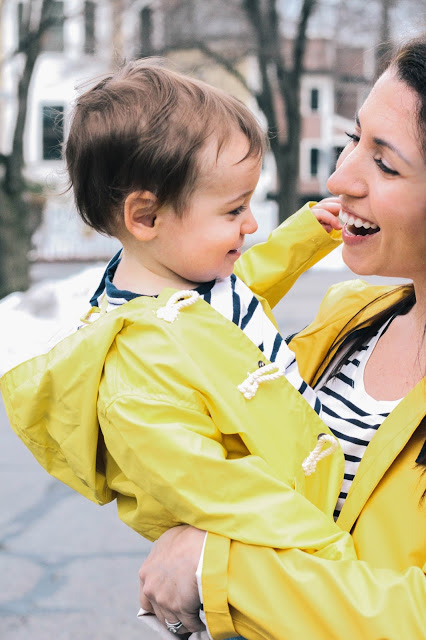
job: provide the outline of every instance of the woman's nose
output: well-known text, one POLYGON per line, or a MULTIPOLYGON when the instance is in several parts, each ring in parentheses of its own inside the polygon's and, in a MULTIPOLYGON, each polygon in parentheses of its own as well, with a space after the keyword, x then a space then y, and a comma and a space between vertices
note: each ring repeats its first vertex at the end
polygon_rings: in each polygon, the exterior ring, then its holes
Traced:
POLYGON ((245 235, 252 234, 258 230, 258 224, 252 212, 250 206, 246 211, 244 220, 241 226, 241 234, 245 235))
POLYGON ((367 183, 365 179, 365 168, 363 164, 362 157, 359 148, 357 147, 350 149, 344 149, 337 162, 336 169, 327 181, 327 187, 332 194, 339 195, 343 194, 354 197, 364 197, 367 192, 367 183))

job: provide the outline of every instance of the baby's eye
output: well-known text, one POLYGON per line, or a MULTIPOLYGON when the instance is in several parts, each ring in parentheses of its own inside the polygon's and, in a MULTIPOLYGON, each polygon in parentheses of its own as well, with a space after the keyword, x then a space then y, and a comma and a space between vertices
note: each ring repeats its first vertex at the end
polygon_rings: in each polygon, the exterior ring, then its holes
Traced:
POLYGON ((245 210, 247 209, 247 205, 241 205, 241 206, 229 212, 227 212, 231 215, 236 216, 240 214, 245 210))

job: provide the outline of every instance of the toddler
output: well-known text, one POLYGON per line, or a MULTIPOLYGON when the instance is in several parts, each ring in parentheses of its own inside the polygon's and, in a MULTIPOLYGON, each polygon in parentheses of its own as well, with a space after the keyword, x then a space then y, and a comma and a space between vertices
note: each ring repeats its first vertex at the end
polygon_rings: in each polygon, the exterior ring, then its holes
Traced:
POLYGON ((201 82, 169 70, 152 60, 133 61, 80 96, 75 106, 65 156, 79 214, 93 229, 118 237, 123 248, 109 264, 80 330, 58 343, 52 350, 20 365, 2 377, 1 387, 11 424, 46 470, 100 505, 116 498, 120 518, 151 541, 169 528, 183 522, 248 543, 284 548, 297 547, 332 558, 355 557, 350 536, 334 523, 332 515, 343 477, 343 453, 320 417, 321 406, 312 389, 301 379, 294 356, 277 330, 271 309, 305 270, 336 246, 338 204, 332 199, 306 206, 277 229, 267 242, 240 255, 245 236, 258 228, 249 205, 260 174, 266 138, 251 112, 236 99, 201 82))

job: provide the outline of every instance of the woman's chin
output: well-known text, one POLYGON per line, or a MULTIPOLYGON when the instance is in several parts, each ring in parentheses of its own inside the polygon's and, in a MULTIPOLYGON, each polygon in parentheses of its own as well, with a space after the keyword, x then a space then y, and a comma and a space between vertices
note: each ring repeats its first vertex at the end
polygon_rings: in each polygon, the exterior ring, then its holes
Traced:
POLYGON ((343 245, 342 253, 342 257, 343 261, 348 268, 355 274, 359 276, 363 276, 382 275, 377 272, 377 268, 374 268, 370 261, 362 258, 359 254, 353 250, 353 248, 343 245))

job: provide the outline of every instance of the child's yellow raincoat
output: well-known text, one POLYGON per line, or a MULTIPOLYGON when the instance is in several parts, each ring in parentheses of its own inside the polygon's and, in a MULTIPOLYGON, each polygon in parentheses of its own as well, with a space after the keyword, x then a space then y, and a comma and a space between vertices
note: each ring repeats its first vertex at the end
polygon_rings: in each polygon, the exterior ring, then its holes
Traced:
MULTIPOLYGON (((202 299, 181 310, 172 323, 160 315, 174 291, 165 289, 157 298, 141 296, 108 313, 90 313, 95 320, 59 343, 47 353, 17 366, 2 377, 1 388, 11 425, 46 470, 87 497, 101 504, 116 499, 120 518, 150 540, 178 523, 186 523, 246 542, 281 548, 298 547, 332 558, 354 556, 351 538, 333 522, 332 514, 342 481, 344 462, 341 448, 319 462, 314 474, 306 477, 301 464, 317 444, 318 435, 329 430, 298 392, 282 377, 260 384, 254 398, 247 399, 239 388, 249 374, 268 362, 263 354, 237 326, 222 316, 202 299)), ((276 231, 270 241, 243 256, 238 273, 263 299, 264 309, 271 315, 269 303, 274 306, 300 274, 339 242, 323 230, 307 208, 276 231)))

